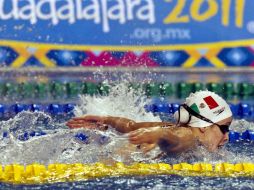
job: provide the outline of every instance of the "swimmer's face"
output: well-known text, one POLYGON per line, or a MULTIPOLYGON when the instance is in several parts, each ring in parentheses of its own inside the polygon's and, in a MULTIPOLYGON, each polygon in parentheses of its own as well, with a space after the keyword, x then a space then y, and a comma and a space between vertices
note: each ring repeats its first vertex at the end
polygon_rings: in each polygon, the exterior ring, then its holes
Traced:
MULTIPOLYGON (((228 133, 223 134, 220 129, 217 125, 213 125, 211 126, 206 128, 206 129, 204 132, 204 142, 203 142, 205 146, 206 146, 209 151, 213 152, 227 143, 229 138, 228 135, 228 133)), ((222 125, 226 125, 230 126, 230 125, 232 121, 232 117, 225 119, 219 122, 217 122, 217 124, 222 125)))

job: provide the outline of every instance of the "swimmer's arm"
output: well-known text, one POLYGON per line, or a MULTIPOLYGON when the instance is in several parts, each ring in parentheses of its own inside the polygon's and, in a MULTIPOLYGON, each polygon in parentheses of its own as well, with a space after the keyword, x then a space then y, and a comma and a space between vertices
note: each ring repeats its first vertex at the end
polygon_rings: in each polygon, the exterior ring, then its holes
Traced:
POLYGON ((191 130, 183 127, 176 128, 176 127, 152 127, 148 128, 144 128, 137 130, 134 131, 129 134, 129 139, 130 143, 137 145, 144 144, 142 143, 154 144, 154 143, 158 144, 162 151, 169 153, 178 153, 186 151, 193 148, 196 144, 196 140, 191 130))
POLYGON ((196 142, 195 138, 191 132, 185 129, 180 129, 176 131, 173 131, 173 130, 169 128, 165 128, 163 132, 161 133, 161 137, 159 138, 158 143, 159 147, 165 152, 170 153, 180 153, 191 149, 195 147, 196 146, 196 142))
POLYGON ((158 126, 170 126, 174 125, 172 123, 164 122, 136 122, 132 120, 126 118, 118 117, 114 117, 108 116, 108 117, 92 115, 85 115, 87 116, 77 117, 72 119, 66 123, 67 126, 71 128, 78 128, 82 127, 87 128, 96 128, 97 125, 100 126, 103 124, 109 125, 114 128, 118 131, 123 133, 127 133, 138 129, 144 128, 148 128, 158 126))
POLYGON ((103 123, 111 126, 117 130, 118 131, 122 133, 126 133, 142 128, 148 128, 158 126, 171 126, 174 124, 167 122, 136 122, 132 120, 126 118, 116 117, 106 117, 103 123))

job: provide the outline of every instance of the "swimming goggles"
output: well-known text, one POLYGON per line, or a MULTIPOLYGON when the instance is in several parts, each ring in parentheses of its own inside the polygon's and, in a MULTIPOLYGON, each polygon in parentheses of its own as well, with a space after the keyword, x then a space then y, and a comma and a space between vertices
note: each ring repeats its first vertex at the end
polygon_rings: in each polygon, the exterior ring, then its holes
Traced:
MULTIPOLYGON (((179 109, 179 111, 181 106, 183 106, 181 107, 185 108, 186 112, 187 110, 190 115, 189 119, 187 123, 189 123, 191 119, 191 116, 194 116, 202 120, 212 124, 218 126, 220 130, 223 134, 225 134, 229 132, 229 125, 220 125, 216 123, 215 123, 209 119, 203 116, 196 112, 191 108, 187 105, 185 104, 184 104, 180 105, 179 109)), ((180 111, 179 112, 180 114, 180 111)))

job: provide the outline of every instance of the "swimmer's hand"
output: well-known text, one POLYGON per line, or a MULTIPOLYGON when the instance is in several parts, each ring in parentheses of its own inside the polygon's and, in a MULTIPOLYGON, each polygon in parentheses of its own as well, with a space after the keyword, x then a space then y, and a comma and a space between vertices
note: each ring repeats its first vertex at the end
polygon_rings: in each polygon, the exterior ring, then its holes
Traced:
POLYGON ((141 144, 145 143, 150 144, 157 144, 159 140, 163 134, 162 134, 163 132, 161 127, 152 127, 150 128, 141 128, 137 130, 133 131, 129 133, 129 139, 130 143, 138 145, 141 144))
POLYGON ((88 116, 78 117, 74 118, 68 121, 66 124, 69 128, 81 128, 98 129, 103 129, 107 128, 104 124, 105 117, 100 116, 86 115, 88 116))

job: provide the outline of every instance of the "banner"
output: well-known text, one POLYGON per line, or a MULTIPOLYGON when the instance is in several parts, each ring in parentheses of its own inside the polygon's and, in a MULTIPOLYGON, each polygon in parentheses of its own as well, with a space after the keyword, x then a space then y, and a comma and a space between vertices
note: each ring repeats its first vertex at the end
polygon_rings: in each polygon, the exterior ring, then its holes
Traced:
POLYGON ((233 45, 245 45, 254 44, 254 0, 0 0, 0 37, 1 41, 14 42, 20 42, 74 46, 86 48, 95 47, 105 49, 131 49, 135 47, 142 49, 156 49, 181 48, 192 47, 196 45, 216 45, 220 44, 232 46, 233 45))

